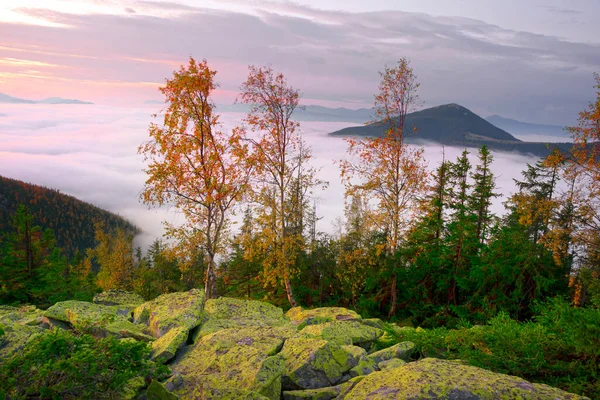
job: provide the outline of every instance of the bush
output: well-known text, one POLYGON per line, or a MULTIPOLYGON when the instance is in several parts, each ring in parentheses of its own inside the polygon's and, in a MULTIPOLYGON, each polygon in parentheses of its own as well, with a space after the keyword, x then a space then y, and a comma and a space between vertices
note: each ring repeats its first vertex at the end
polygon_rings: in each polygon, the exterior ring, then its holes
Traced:
POLYGON ((111 337, 99 339, 87 334, 73 334, 59 329, 35 339, 20 353, 0 365, 0 386, 11 399, 39 398, 60 399, 121 399, 129 380, 138 377, 157 379, 164 378, 168 373, 168 368, 149 361, 150 349, 147 343, 130 340, 121 340, 111 337))
POLYGON ((429 329, 415 328, 394 329, 395 341, 411 340, 417 345, 417 357, 434 357, 452 359, 460 359, 471 365, 502 373, 519 376, 532 382, 545 383, 572 392, 600 399, 600 310, 591 308, 573 308, 563 301, 556 299, 538 309, 541 314, 532 321, 523 323, 513 320, 506 313, 501 313, 483 326, 463 327, 451 330, 445 328, 429 329))

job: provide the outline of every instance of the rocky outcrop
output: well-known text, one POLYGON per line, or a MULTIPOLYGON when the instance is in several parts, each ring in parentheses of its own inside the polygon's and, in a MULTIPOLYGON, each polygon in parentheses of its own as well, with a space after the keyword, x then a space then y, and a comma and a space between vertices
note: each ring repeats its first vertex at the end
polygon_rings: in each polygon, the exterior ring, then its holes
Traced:
POLYGON ((572 394, 544 385, 530 383, 517 377, 495 373, 475 367, 463 365, 459 363, 432 358, 409 363, 403 366, 373 373, 365 377, 346 394, 339 398, 344 400, 381 399, 436 399, 459 400, 508 399, 537 400, 568 400, 583 399, 583 397, 572 394))
POLYGON ((293 308, 285 314, 281 309, 265 302, 225 298, 205 300, 203 290, 192 290, 187 292, 163 295, 144 303, 139 296, 121 291, 111 291, 96 295, 93 303, 77 301, 59 302, 45 311, 30 307, 17 308, 0 306, 0 360, 22 350, 32 340, 49 328, 69 329, 79 325, 97 336, 111 335, 127 340, 141 340, 151 342, 151 358, 156 362, 168 364, 173 374, 164 382, 152 381, 149 385, 144 377, 135 377, 124 383, 122 398, 157 400, 192 399, 259 399, 263 400, 344 399, 453 399, 457 400, 510 399, 571 400, 584 398, 544 385, 533 384, 519 378, 495 373, 456 362, 430 358, 414 361, 415 343, 403 342, 381 349, 381 345, 393 337, 393 332, 415 328, 400 328, 377 319, 363 319, 353 311, 338 307, 313 309, 293 308))
POLYGON ((132 311, 146 301, 143 298, 137 294, 121 290, 110 290, 105 292, 100 293, 94 296, 93 303, 98 304, 112 306, 121 306, 126 307, 132 311))

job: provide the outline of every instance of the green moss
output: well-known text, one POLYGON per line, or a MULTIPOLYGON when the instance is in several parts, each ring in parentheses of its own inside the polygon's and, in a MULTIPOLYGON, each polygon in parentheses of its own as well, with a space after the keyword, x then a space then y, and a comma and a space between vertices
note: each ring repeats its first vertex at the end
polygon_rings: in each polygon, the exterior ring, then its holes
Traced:
POLYGON ((370 358, 364 358, 359 360, 358 365, 349 370, 349 375, 352 377, 356 377, 360 376, 367 375, 377 370, 378 370, 377 364, 370 358))
POLYGON ((424 359, 401 367, 373 373, 367 376, 342 398, 347 400, 356 399, 405 399, 458 398, 489 399, 507 399, 568 400, 583 399, 582 397, 564 392, 544 385, 532 384, 520 378, 495 373, 475 367, 460 365, 456 363, 435 359, 424 359))
POLYGON ((401 359, 405 361, 409 361, 411 356, 415 352, 415 347, 414 343, 406 341, 370 354, 368 357, 377 363, 395 358, 401 359))
POLYGON ((339 307, 327 307, 312 309, 304 309, 301 307, 293 307, 286 314, 287 317, 301 329, 308 325, 314 325, 327 322, 344 321, 361 321, 362 319, 360 315, 353 311, 339 307))
POLYGON ((364 324, 375 328, 382 329, 382 331, 385 327, 385 324, 381 319, 377 318, 371 318, 369 319, 363 319, 362 322, 364 324))
POLYGON ((202 395, 193 393, 200 388, 214 394, 237 396, 236 392, 230 392, 231 387, 246 393, 278 400, 281 389, 281 378, 284 368, 283 359, 277 355, 290 331, 284 327, 251 327, 247 328, 236 328, 219 331, 205 336, 185 351, 171 366, 173 372, 183 377, 183 384, 178 386, 173 392, 183 398, 194 398, 202 395))
POLYGON ((200 330, 195 336, 194 341, 203 336, 220 330, 238 327, 244 327, 257 326, 261 327, 270 326, 281 326, 288 325, 289 321, 284 315, 281 309, 268 303, 252 300, 246 300, 230 298, 208 299, 205 305, 205 314, 204 321, 200 330))
POLYGON ((146 396, 148 400, 176 400, 180 398, 169 391, 159 381, 153 380, 148 387, 146 391, 146 396))
POLYGON ((330 400, 335 398, 341 393, 342 389, 341 385, 316 389, 302 390, 288 391, 284 391, 282 395, 282 400, 330 400))
POLYGON ((43 314, 45 317, 60 321, 67 322, 74 325, 83 323, 92 324, 102 322, 106 322, 110 320, 128 320, 130 313, 127 308, 116 306, 109 306, 80 301, 65 301, 57 303, 46 310, 43 314))
POLYGON ((193 289, 187 292, 179 292, 162 295, 151 301, 142 304, 135 309, 134 314, 134 323, 142 324, 147 323, 150 331, 153 336, 157 338, 161 337, 173 328, 183 328, 190 330, 198 326, 202 321, 204 298, 205 300, 204 291, 197 289, 193 289))
POLYGON ((140 295, 133 293, 121 290, 110 290, 95 295, 93 299, 93 303, 98 304, 112 306, 124 306, 133 311, 137 306, 141 305, 145 301, 140 295))
POLYGON ((15 307, 5 306, 0 306, 0 323, 12 324, 29 325, 36 326, 40 324, 43 316, 43 311, 38 309, 34 306, 15 307))
POLYGON ((344 321, 340 322, 329 322, 317 325, 309 325, 300 331, 301 334, 311 337, 316 337, 333 342, 339 345, 365 344, 374 341, 383 334, 382 330, 365 325, 357 321, 344 321))
POLYGON ((378 368, 383 371, 384 370, 395 368, 403 366, 407 364, 406 361, 397 358, 393 358, 388 360, 382 361, 378 364, 378 368))
POLYGON ((157 362, 164 363, 175 357, 177 350, 185 344, 189 334, 185 328, 174 328, 152 343, 152 354, 151 359, 157 362))
POLYGON ((352 354, 335 344, 321 339, 303 338, 291 338, 286 341, 281 352, 286 361, 286 367, 283 381, 284 389, 312 389, 334 385, 340 380, 343 374, 357 364, 352 354))
POLYGON ((124 385, 122 396, 122 400, 132 400, 136 399, 139 395, 140 391, 146 386, 144 378, 140 376, 129 379, 124 385))
POLYGON ((32 326, 15 324, 11 325, 5 324, 1 330, 5 333, 0 336, 0 360, 7 359, 17 354, 23 350, 27 344, 33 340, 33 339, 47 331, 41 328, 32 326))

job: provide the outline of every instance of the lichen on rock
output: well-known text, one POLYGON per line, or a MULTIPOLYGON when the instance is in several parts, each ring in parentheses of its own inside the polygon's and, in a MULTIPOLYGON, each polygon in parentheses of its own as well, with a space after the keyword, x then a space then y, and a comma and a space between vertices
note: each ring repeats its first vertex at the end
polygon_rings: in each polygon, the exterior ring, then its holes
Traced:
POLYGON ((271 399, 279 399, 281 391, 281 377, 284 371, 284 359, 277 355, 290 331, 284 327, 249 327, 247 328, 234 328, 223 330, 204 336, 196 343, 187 347, 182 354, 177 356, 171 367, 173 372, 183 377, 183 381, 173 392, 183 398, 243 398, 242 395, 260 396, 271 399))
POLYGON ((328 322, 316 325, 308 325, 301 330, 300 334, 312 337, 316 337, 333 342, 339 345, 363 345, 371 342, 375 340, 383 334, 382 330, 370 326, 364 325, 357 321, 339 321, 334 322, 328 322))
POLYGON ((380 350, 369 355, 368 358, 373 360, 374 362, 378 364, 383 361, 389 360, 393 358, 397 358, 401 359, 405 361, 409 361, 411 356, 415 350, 415 346, 413 342, 405 341, 384 349, 380 350))
POLYGON ((304 309, 299 306, 289 309, 286 315, 294 324, 299 325, 299 329, 301 329, 308 325, 314 325, 328 322, 343 321, 361 321, 362 317, 356 312, 340 307, 327 307, 311 309, 304 309))
POLYGON ((248 327, 255 326, 259 327, 272 326, 281 326, 290 325, 289 321, 284 315, 281 309, 269 303, 253 300, 246 300, 222 297, 217 299, 210 299, 206 301, 205 310, 204 321, 201 328, 194 339, 194 341, 203 336, 223 329, 227 329, 237 327, 248 327))
POLYGON ((133 314, 135 324, 147 324, 150 332, 155 338, 159 338, 168 332, 171 328, 184 328, 190 330, 198 326, 202 321, 204 298, 205 300, 204 291, 197 289, 193 289, 186 292, 177 292, 162 295, 151 301, 143 303, 136 308, 133 314))
POLYGON ((453 362, 437 359, 428 358, 415 362, 409 363, 404 366, 370 374, 365 377, 346 394, 338 398, 345 400, 361 399, 409 399, 413 400, 424 399, 447 399, 451 400, 472 399, 483 399, 560 400, 573 400, 585 398, 545 385, 533 384, 517 377, 496 373, 475 367, 462 365, 453 362))
POLYGON ((340 381, 344 373, 358 364, 355 357, 345 349, 327 340, 300 337, 287 339, 280 354, 285 360, 285 372, 283 378, 283 386, 285 390, 313 389, 335 385, 340 381))
POLYGON ((32 340, 39 335, 47 331, 41 328, 33 326, 17 324, 0 324, 0 331, 4 333, 0 337, 0 360, 8 358, 20 351, 32 340))
POLYGON ((109 290, 95 295, 92 301, 93 303, 98 304, 112 306, 123 306, 128 308, 132 311, 141 304, 145 302, 145 301, 140 295, 122 290, 114 289, 116 290, 109 290))

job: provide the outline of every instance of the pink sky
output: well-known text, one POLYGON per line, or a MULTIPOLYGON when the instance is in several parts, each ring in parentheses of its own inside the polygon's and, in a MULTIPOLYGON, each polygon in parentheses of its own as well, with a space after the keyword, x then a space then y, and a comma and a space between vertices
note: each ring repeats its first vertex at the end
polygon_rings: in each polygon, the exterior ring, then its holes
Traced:
POLYGON ((410 59, 421 84, 421 98, 426 106, 456 102, 482 115, 497 114, 527 121, 563 125, 572 123, 591 97, 594 71, 600 70, 599 24, 591 24, 589 14, 596 11, 596 5, 564 10, 555 4, 531 7, 511 0, 492 13, 479 6, 489 0, 407 2, 376 0, 368 8, 365 2, 311 1, 176 0, 172 1, 113 0, 3 0, 0 4, 0 93, 31 99, 59 96, 113 105, 138 105, 147 100, 161 100, 157 89, 174 70, 191 56, 207 59, 212 68, 216 69, 221 87, 214 97, 217 103, 232 103, 250 64, 269 65, 285 74, 290 83, 302 91, 305 103, 354 108, 369 107, 377 87, 378 72, 404 55, 410 59), (536 22, 527 26, 527 12, 537 12, 536 22))

